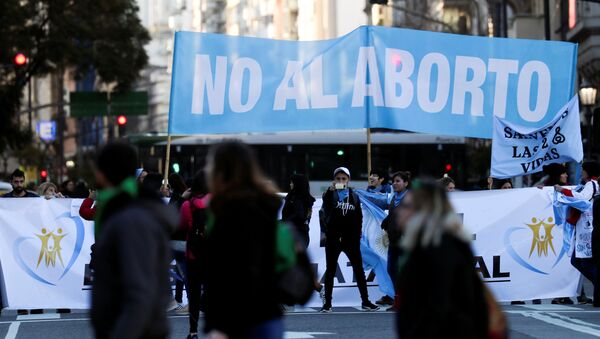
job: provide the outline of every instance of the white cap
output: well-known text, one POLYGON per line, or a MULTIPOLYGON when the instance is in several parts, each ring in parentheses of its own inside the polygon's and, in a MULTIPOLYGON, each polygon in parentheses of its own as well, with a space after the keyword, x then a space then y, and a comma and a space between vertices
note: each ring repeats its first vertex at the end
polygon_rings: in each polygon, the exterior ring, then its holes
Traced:
POLYGON ((349 176, 350 178, 350 171, 345 167, 339 167, 335 169, 334 172, 333 176, 336 177, 334 176, 340 172, 342 172, 349 176))

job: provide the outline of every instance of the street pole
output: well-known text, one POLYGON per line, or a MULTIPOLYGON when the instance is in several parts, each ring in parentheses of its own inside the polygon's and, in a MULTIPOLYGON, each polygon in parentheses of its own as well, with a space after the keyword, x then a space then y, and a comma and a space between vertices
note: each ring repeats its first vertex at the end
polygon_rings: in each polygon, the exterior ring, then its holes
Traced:
POLYGON ((59 103, 57 128, 58 140, 58 178, 57 182, 60 184, 63 179, 64 153, 64 142, 65 120, 64 107, 63 103, 64 95, 64 69, 59 68, 58 81, 58 99, 59 103))
POLYGON ((545 36, 545 40, 551 40, 550 33, 550 27, 549 0, 544 0, 544 18, 545 36))
POLYGON ((32 131, 32 93, 31 76, 28 81, 28 119, 29 131, 32 131))
POLYGON ((372 145, 371 138, 371 129, 369 128, 367 128, 367 167, 368 171, 367 172, 367 176, 369 176, 371 172, 372 168, 372 160, 371 143, 372 145))
POLYGON ((107 96, 107 116, 108 136, 108 140, 112 142, 114 135, 114 127, 113 120, 111 114, 111 91, 108 91, 107 96))
POLYGON ((591 141, 592 135, 592 127, 593 129, 592 120, 592 114, 591 107, 590 105, 586 105, 586 116, 588 124, 587 133, 587 145, 586 150, 587 155, 586 157, 588 161, 592 160, 591 156, 592 150, 592 139, 591 141))

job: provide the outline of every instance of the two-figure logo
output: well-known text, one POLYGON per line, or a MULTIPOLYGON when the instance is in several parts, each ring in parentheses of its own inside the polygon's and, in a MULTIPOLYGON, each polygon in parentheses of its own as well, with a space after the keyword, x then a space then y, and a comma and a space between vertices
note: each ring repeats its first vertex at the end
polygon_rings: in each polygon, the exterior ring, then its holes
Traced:
MULTIPOLYGON (((518 264, 527 269, 534 272, 547 275, 560 261, 564 256, 568 250, 568 243, 561 241, 562 245, 558 254, 557 253, 554 242, 556 235, 561 235, 560 230, 555 224, 553 216, 541 219, 533 217, 530 223, 524 223, 525 227, 512 227, 508 228, 504 235, 504 244, 507 252, 518 264)), ((562 237, 566 238, 567 236, 562 229, 562 237)))
POLYGON ((56 228, 44 227, 39 231, 32 234, 36 237, 26 236, 20 237, 16 239, 13 245, 13 257, 18 266, 27 274, 32 278, 42 283, 49 285, 56 285, 72 268, 79 256, 83 246, 85 231, 83 222, 79 216, 72 217, 69 212, 65 212, 54 219, 52 223, 57 224, 56 228), (66 249, 62 249, 66 242, 66 249), (74 233, 75 239, 71 238, 74 233), (67 257, 63 257, 66 253, 67 257), (66 229, 70 230, 68 233, 66 229))

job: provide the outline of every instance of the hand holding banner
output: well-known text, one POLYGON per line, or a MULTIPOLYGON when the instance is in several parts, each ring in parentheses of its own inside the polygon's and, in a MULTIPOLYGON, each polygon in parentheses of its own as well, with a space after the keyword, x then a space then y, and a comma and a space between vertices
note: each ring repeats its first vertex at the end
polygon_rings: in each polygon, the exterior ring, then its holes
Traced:
POLYGON ((559 163, 571 161, 581 162, 583 155, 583 150, 579 120, 579 108, 578 97, 574 96, 566 105, 561 108, 553 119, 547 124, 540 128, 535 129, 518 126, 498 117, 494 117, 494 127, 492 147, 491 176, 497 178, 505 178, 533 173, 541 171, 543 166, 552 163, 559 163))

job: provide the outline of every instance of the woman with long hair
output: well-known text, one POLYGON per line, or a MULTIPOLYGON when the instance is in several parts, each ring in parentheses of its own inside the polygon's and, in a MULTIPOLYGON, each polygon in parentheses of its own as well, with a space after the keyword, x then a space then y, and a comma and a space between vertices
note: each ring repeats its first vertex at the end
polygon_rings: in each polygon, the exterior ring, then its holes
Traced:
POLYGON ((315 199, 310 193, 309 183, 305 175, 299 174, 295 174, 291 176, 290 191, 286 196, 284 205, 282 211, 282 220, 291 223, 294 227, 298 234, 302 239, 307 248, 309 244, 309 224, 312 214, 312 209, 315 199))
POLYGON ((212 147, 207 157, 206 174, 211 198, 207 228, 207 267, 205 297, 205 331, 211 338, 283 338, 283 329, 282 314, 276 292, 275 253, 277 219, 281 200, 276 194, 278 190, 262 173, 252 150, 246 145, 237 141, 226 141, 212 147), (253 310, 241 316, 231 309, 242 302, 253 310))
POLYGON ((398 226, 403 234, 400 244, 402 252, 399 262, 399 271, 396 283, 396 290, 399 296, 399 309, 397 315, 398 335, 403 338, 431 338, 451 336, 459 338, 482 338, 488 336, 488 315, 486 299, 483 285, 473 266, 473 254, 469 245, 470 237, 463 230, 460 218, 453 210, 444 188, 433 180, 414 180, 412 196, 403 200, 398 211, 398 226))
POLYGON ((198 322, 200 310, 202 309, 202 298, 203 286, 205 285, 206 269, 205 264, 207 260, 206 255, 206 211, 210 197, 207 193, 205 172, 201 170, 195 174, 191 187, 191 198, 183 202, 180 212, 180 229, 185 235, 185 274, 186 286, 189 303, 189 334, 187 339, 197 339, 198 335, 198 322))

